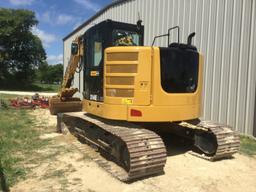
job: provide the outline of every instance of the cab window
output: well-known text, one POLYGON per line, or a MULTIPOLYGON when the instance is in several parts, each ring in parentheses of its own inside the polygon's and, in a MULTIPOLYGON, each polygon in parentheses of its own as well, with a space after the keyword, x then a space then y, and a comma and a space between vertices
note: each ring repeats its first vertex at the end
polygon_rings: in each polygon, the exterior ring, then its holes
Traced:
POLYGON ((103 56, 103 52, 102 37, 100 32, 95 30, 90 39, 88 39, 88 50, 87 54, 88 58, 87 63, 88 61, 88 66, 95 67, 101 66, 100 65, 102 61, 103 56))
POLYGON ((96 41, 94 41, 94 57, 93 66, 99 66, 102 59, 102 42, 96 41))
POLYGON ((112 35, 113 37, 113 45, 116 46, 138 46, 140 43, 140 35, 138 33, 124 30, 117 29, 119 30, 114 30, 112 35))

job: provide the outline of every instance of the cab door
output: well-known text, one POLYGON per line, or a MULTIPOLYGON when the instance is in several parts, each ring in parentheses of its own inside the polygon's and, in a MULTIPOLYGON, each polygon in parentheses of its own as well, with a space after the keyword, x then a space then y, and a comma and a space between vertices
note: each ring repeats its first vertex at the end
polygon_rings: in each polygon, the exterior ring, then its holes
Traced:
POLYGON ((85 35, 86 40, 85 57, 85 68, 84 77, 85 75, 84 81, 85 79, 84 86, 84 95, 85 99, 95 101, 102 102, 103 100, 103 64, 104 60, 103 58, 104 52, 103 45, 104 41, 103 40, 103 36, 102 32, 98 29, 96 29, 89 32, 85 35))

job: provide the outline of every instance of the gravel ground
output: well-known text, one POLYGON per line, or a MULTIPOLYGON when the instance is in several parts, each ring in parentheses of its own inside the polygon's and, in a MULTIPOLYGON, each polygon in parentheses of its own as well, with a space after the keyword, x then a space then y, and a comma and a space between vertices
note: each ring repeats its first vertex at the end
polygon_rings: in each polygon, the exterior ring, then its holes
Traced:
POLYGON ((177 143, 172 141, 176 139, 171 137, 167 140, 166 144, 168 152, 167 162, 165 168, 165 174, 155 177, 151 177, 128 184, 121 182, 109 174, 86 156, 86 152, 91 153, 91 149, 86 145, 80 144, 85 147, 82 151, 77 148, 77 140, 71 134, 63 135, 54 133, 56 124, 56 117, 50 115, 48 110, 39 109, 31 112, 40 122, 39 123, 44 125, 41 130, 42 134, 41 139, 51 139, 53 143, 43 150, 38 152, 38 157, 33 157, 38 159, 32 163, 23 165, 29 167, 31 171, 24 180, 12 187, 11 191, 23 192, 30 191, 41 192, 46 191, 74 191, 97 192, 132 192, 136 191, 145 192, 226 192, 230 191, 235 192, 256 192, 256 158, 247 156, 240 154, 235 154, 233 158, 214 162, 210 162, 193 156, 187 153, 188 149, 180 138, 177 143))

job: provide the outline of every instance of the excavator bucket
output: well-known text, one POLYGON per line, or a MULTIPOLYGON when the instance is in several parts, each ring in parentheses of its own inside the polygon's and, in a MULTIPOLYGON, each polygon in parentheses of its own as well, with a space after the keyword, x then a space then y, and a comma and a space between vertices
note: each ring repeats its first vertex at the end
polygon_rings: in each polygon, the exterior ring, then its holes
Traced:
POLYGON ((58 97, 52 97, 49 101, 49 109, 51 114, 53 115, 57 115, 57 113, 71 112, 75 112, 82 111, 82 101, 78 98, 70 98, 69 100, 65 101, 60 101, 62 100, 58 97))

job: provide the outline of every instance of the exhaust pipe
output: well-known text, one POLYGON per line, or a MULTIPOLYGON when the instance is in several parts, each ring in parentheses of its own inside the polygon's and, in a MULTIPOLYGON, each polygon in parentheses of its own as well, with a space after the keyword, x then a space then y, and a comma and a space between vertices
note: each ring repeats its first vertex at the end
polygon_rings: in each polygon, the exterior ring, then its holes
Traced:
POLYGON ((190 34, 187 39, 187 44, 191 46, 192 44, 192 40, 196 33, 194 32, 190 34))

